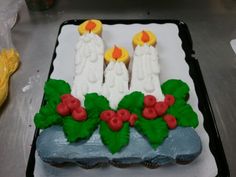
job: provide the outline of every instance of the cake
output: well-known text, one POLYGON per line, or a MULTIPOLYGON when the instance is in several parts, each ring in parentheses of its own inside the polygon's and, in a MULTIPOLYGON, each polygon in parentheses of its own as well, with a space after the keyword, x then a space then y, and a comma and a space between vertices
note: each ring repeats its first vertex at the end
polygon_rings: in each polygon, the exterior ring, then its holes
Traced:
POLYGON ((84 168, 92 168, 98 165, 107 164, 112 164, 119 167, 125 167, 131 165, 142 164, 150 168, 154 168, 171 163, 189 163, 195 159, 201 152, 202 147, 200 138, 194 129, 198 126, 198 120, 197 115, 192 108, 187 102, 189 97, 189 87, 185 82, 178 79, 170 79, 161 84, 159 76, 161 69, 159 62, 158 52, 156 47, 158 44, 156 35, 148 30, 140 29, 140 32, 134 35, 132 43, 133 45, 133 57, 123 46, 115 45, 105 51, 104 42, 102 38, 102 23, 97 20, 87 20, 78 27, 80 35, 76 48, 75 61, 75 72, 72 86, 63 80, 49 79, 45 84, 44 90, 45 94, 45 104, 35 116, 34 120, 37 128, 43 129, 37 139, 37 150, 38 154, 43 161, 52 164, 75 163, 84 168))

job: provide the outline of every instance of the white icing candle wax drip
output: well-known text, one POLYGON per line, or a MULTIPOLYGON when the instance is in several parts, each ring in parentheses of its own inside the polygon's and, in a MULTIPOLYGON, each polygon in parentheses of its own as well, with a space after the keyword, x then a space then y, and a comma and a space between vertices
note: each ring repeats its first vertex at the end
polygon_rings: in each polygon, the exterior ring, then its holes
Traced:
POLYGON ((116 109, 119 102, 124 96, 128 94, 129 91, 128 86, 128 79, 129 81, 128 71, 124 63, 123 62, 115 61, 110 61, 108 65, 105 70, 105 81, 102 87, 102 91, 101 94, 103 95, 109 100, 111 108, 116 109))
POLYGON ((158 53, 156 48, 145 44, 142 46, 137 45, 135 49, 133 58, 132 75, 130 89, 131 93, 133 91, 140 91, 147 95, 148 94, 154 95, 158 100, 164 100, 164 96, 161 90, 159 76, 160 70, 160 66, 158 60, 158 53))
POLYGON ((103 69, 104 61, 103 57, 104 51, 104 47, 103 40, 97 35, 93 33, 86 33, 80 37, 76 47, 75 66, 75 74, 73 83, 72 88, 72 95, 76 97, 81 100, 82 104, 84 99, 84 95, 87 93, 95 92, 99 92, 100 91, 103 79, 103 69))

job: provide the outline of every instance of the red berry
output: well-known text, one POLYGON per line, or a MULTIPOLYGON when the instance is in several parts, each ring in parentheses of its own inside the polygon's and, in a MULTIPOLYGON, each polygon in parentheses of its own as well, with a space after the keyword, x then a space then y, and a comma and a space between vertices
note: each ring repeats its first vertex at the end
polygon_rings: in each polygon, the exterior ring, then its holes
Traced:
POLYGON ((100 115, 100 119, 107 122, 108 121, 114 116, 115 116, 116 113, 114 111, 110 110, 105 110, 107 111, 103 111, 100 115))
POLYGON ((153 119, 157 117, 157 114, 154 108, 150 107, 145 107, 142 113, 143 117, 145 117, 147 119, 153 119))
POLYGON ((136 114, 131 114, 129 120, 129 125, 133 127, 138 118, 136 114))
POLYGON ((61 97, 62 102, 66 102, 64 101, 72 98, 75 98, 70 94, 65 94, 61 96, 61 97))
POLYGON ((66 116, 70 114, 70 111, 68 107, 63 103, 60 103, 58 104, 56 109, 58 113, 62 116, 66 116))
POLYGON ((76 108, 81 106, 81 104, 79 100, 80 99, 78 99, 74 97, 70 94, 63 94, 65 95, 61 96, 62 102, 66 105, 67 105, 70 110, 72 111, 76 108))
POLYGON ((120 120, 119 116, 113 116, 108 122, 109 127, 114 131, 117 131, 121 129, 123 125, 123 123, 121 119, 120 120))
POLYGON ((157 102, 154 107, 156 111, 157 115, 157 116, 161 116, 162 115, 167 111, 168 107, 168 105, 164 102, 157 102))
POLYGON ((147 107, 151 107, 155 105, 156 101, 157 101, 155 97, 151 95, 146 95, 144 98, 144 105, 147 107))
POLYGON ((167 103, 168 106, 170 106, 174 104, 175 103, 175 99, 173 95, 165 95, 165 97, 164 102, 167 103))
POLYGON ((75 98, 71 98, 67 100, 66 99, 65 103, 71 111, 72 111, 77 108, 81 107, 81 104, 79 100, 75 98))
POLYGON ((123 121, 128 121, 130 117, 130 112, 127 110, 125 109, 121 109, 117 111, 117 115, 121 117, 123 121))
POLYGON ((75 120, 80 121, 86 120, 87 116, 87 114, 84 108, 82 107, 77 107, 77 108, 73 110, 72 115, 72 116, 75 120))
POLYGON ((170 129, 172 129, 176 128, 177 124, 176 118, 173 116, 169 114, 168 114, 166 115, 165 115, 163 119, 164 119, 164 120, 167 124, 170 129))

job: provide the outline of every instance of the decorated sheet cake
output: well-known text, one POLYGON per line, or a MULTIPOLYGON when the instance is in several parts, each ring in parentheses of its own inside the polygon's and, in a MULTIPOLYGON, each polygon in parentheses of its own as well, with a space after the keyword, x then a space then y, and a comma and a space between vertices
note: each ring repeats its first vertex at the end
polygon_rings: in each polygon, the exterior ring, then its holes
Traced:
MULTIPOLYGON (((202 125, 197 108, 188 102, 192 99, 192 85, 180 75, 172 74, 171 70, 176 72, 180 69, 172 63, 168 65, 162 65, 162 60, 175 60, 167 56, 158 54, 164 45, 154 29, 141 26, 133 31, 129 32, 130 37, 125 39, 126 43, 112 41, 112 45, 107 36, 111 35, 109 29, 103 30, 103 24, 98 20, 91 19, 84 22, 78 26, 74 32, 77 36, 75 40, 76 45, 71 47, 76 49, 67 59, 69 64, 65 64, 65 68, 56 69, 44 86, 45 98, 45 103, 34 117, 36 127, 42 129, 37 140, 37 153, 44 163, 63 167, 65 163, 75 164, 81 167, 89 169, 103 165, 112 165, 118 167, 143 166, 154 168, 171 164, 191 164, 201 153, 208 154, 206 162, 214 162, 208 150, 201 151, 206 140, 201 138, 195 128, 202 125), (58 73, 70 70, 64 74, 58 73), (166 74, 167 69, 170 73, 166 74)), ((62 56, 54 61, 54 68, 60 61, 56 63, 62 56)), ((120 34, 116 34, 121 38, 120 34)))

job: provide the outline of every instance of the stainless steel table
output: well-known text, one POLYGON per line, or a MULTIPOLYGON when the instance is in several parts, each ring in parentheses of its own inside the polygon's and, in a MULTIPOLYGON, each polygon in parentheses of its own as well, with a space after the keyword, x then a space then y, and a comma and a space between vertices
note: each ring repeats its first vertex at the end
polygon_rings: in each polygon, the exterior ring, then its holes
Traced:
POLYGON ((123 0, 115 1, 102 0, 94 2, 90 2, 73 0, 69 1, 58 0, 54 7, 48 11, 38 12, 29 12, 25 4, 21 9, 19 13, 19 19, 12 33, 14 43, 21 55, 21 66, 11 79, 10 94, 6 103, 0 110, 0 159, 1 163, 0 168, 0 176, 17 177, 25 176, 25 171, 34 131, 33 116, 39 109, 43 94, 43 86, 47 77, 55 43, 59 26, 64 20, 85 18, 112 19, 180 19, 187 23, 191 33, 196 54, 195 57, 199 60, 206 85, 208 91, 218 127, 230 169, 232 177, 236 176, 236 154, 233 149, 236 149, 236 90, 236 56, 230 46, 230 40, 236 37, 236 0, 218 0, 214 1, 208 0, 191 1, 185 0, 181 2, 168 0, 163 2, 148 0, 131 0, 127 1, 123 0))

